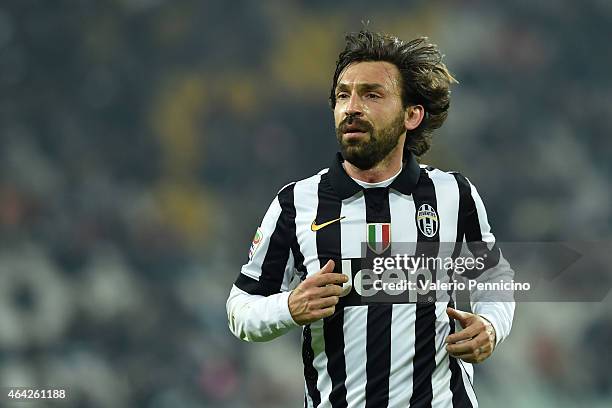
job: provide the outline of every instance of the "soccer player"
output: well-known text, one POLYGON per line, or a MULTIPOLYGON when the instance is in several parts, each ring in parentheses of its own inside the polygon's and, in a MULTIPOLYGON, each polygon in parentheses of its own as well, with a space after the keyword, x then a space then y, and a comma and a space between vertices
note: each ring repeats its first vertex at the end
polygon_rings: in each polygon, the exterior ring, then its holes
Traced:
MULTIPOLYGON (((364 30, 347 36, 345 49, 340 53, 333 78, 330 97, 340 149, 330 167, 307 179, 288 184, 275 196, 252 242, 248 259, 231 290, 227 303, 229 327, 238 338, 248 341, 268 341, 301 326, 303 335, 302 349, 305 383, 304 407, 476 407, 472 364, 484 361, 510 332, 514 310, 513 300, 502 301, 476 289, 470 294, 473 314, 455 309, 452 292, 446 299, 407 295, 382 288, 378 280, 398 281, 403 272, 375 274, 369 268, 360 268, 371 253, 393 255, 393 244, 414 243, 413 256, 430 247, 440 257, 446 248, 441 243, 453 243, 450 256, 456 258, 464 241, 473 255, 484 261, 480 271, 471 270, 471 279, 510 280, 514 274, 495 243, 480 196, 474 186, 461 174, 418 164, 416 158, 428 151, 433 131, 446 120, 450 98, 449 85, 455 81, 443 63, 437 47, 420 38, 407 42, 392 36, 364 30), (455 319, 464 329, 455 330, 455 319)), ((429 277, 450 282, 458 270, 428 270, 429 277)))

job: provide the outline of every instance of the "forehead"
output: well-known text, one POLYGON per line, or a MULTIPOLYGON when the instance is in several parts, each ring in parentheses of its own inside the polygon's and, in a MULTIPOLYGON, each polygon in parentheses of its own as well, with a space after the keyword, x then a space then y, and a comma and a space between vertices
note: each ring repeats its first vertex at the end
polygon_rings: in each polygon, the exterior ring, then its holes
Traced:
POLYGON ((367 61, 361 62, 351 63, 343 70, 338 79, 338 85, 342 85, 355 86, 361 84, 378 84, 390 90, 394 89, 399 91, 400 85, 400 74, 398 69, 394 64, 384 61, 367 61))

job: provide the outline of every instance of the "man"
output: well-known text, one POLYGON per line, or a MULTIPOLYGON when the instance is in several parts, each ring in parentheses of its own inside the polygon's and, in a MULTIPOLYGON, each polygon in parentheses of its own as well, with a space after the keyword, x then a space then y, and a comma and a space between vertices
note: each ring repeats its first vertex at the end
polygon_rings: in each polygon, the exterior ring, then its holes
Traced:
MULTIPOLYGON (((499 281, 512 278, 512 271, 495 244, 481 199, 473 185, 462 175, 419 165, 415 159, 429 149, 432 131, 441 126, 447 115, 450 97, 449 86, 454 80, 447 70, 436 47, 422 38, 407 42, 382 34, 364 31, 347 36, 346 48, 339 54, 330 97, 340 149, 331 166, 310 178, 286 185, 275 197, 256 233, 247 261, 237 279, 226 302, 230 329, 238 337, 247 341, 268 341, 302 325, 305 386, 304 407, 477 407, 472 384, 472 364, 484 361, 510 332, 515 305, 509 297, 505 303, 484 291, 471 292, 473 314, 454 309, 452 289, 446 299, 437 291, 435 300, 426 292, 382 290, 383 279, 397 283, 404 270, 372 274, 372 256, 406 253, 414 257, 427 253, 441 256, 446 250, 442 243, 452 243, 449 255, 457 260, 464 239, 471 253, 485 262, 480 270, 468 272, 472 279, 499 281), (454 319, 458 320, 464 329, 456 333, 454 319)), ((425 269, 426 275, 450 282, 455 270, 425 269)))

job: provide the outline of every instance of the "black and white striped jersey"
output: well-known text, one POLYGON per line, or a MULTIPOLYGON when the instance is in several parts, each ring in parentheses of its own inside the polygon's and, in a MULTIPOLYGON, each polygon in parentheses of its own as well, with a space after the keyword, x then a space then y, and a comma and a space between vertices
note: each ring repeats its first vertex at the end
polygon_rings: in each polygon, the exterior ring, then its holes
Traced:
MULTIPOLYGON (((239 338, 249 341, 268 341, 298 326, 291 317, 287 302, 292 285, 317 272, 330 259, 335 261, 337 271, 348 274, 353 288, 347 296, 342 297, 333 315, 303 327, 302 353, 305 384, 304 407, 392 408, 419 407, 478 407, 473 388, 473 370, 471 365, 447 355, 444 339, 455 331, 455 323, 446 315, 446 307, 453 302, 452 298, 421 301, 400 300, 378 296, 370 285, 368 294, 358 290, 364 278, 359 269, 369 242, 372 251, 393 251, 393 243, 413 243, 416 251, 422 244, 441 252, 440 243, 469 242, 470 250, 482 252, 487 259, 487 279, 512 279, 513 272, 496 246, 482 201, 474 186, 462 174, 421 166, 410 155, 395 179, 387 187, 365 188, 347 175, 343 168, 341 155, 337 154, 331 166, 311 177, 285 186, 274 199, 257 231, 249 252, 249 259, 234 283, 227 304, 230 330, 239 338)), ((514 312, 514 301, 494 301, 477 291, 471 294, 472 310, 490 321, 495 328, 498 344, 509 334, 514 312)), ((451 280, 453 275, 439 272, 437 278, 451 280)))

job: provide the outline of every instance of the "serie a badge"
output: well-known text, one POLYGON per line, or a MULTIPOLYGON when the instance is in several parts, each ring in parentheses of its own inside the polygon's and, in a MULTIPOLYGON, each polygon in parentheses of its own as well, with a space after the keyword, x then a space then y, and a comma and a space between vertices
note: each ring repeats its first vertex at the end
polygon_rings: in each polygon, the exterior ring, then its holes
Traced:
POLYGON ((260 228, 258 228, 253 238, 249 251, 249 260, 252 260, 253 256, 255 252, 259 246, 263 238, 263 234, 260 228))

